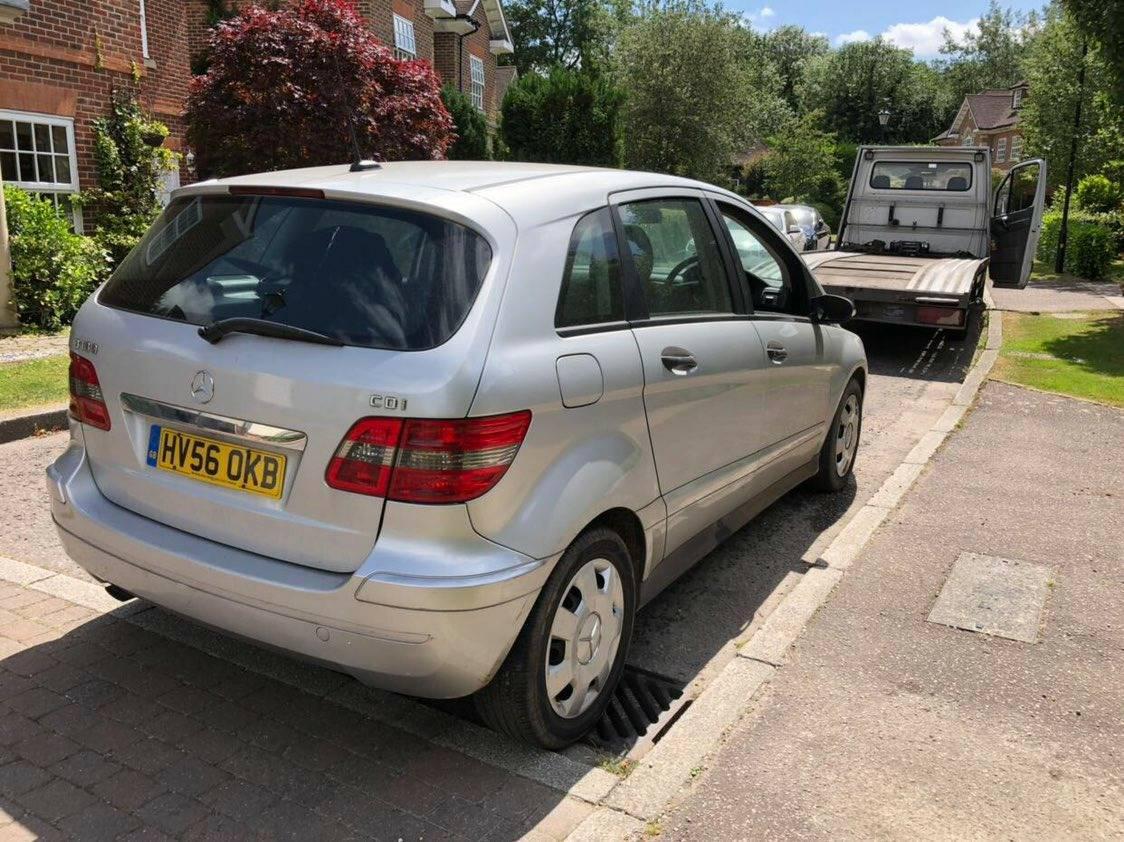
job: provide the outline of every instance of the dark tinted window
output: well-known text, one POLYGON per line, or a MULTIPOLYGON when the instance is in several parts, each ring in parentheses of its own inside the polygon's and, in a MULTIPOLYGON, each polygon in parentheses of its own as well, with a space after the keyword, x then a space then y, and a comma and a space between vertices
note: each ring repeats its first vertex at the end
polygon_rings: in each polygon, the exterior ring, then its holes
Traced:
POLYGON ((962 192, 970 189, 972 181, 972 165, 966 162, 902 162, 880 161, 874 164, 871 171, 870 186, 876 189, 940 191, 962 192))
POLYGON ((556 327, 566 327, 620 321, 624 319, 620 274, 620 261, 609 209, 604 208, 580 218, 571 236, 556 313, 556 327))
POLYGON ((191 196, 175 199, 109 280, 99 300, 110 306, 200 325, 231 317, 260 318, 322 333, 353 345, 408 350, 424 349, 443 343, 457 330, 472 304, 491 260, 491 250, 483 237, 461 225, 427 214, 353 202, 281 197, 243 196, 191 196))
POLYGON ((650 316, 665 315, 732 312, 731 293, 715 236, 701 204, 693 199, 668 198, 635 202, 621 205, 619 211, 633 266, 645 295, 650 316))

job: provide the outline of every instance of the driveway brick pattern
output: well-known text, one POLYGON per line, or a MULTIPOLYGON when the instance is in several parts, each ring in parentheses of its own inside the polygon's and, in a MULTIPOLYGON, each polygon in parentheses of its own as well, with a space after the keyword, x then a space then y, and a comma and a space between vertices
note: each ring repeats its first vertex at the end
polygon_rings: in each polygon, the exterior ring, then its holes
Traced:
POLYGON ((382 839, 403 840, 561 838, 582 820, 590 808, 554 790, 401 731, 325 699, 165 637, 110 614, 101 614, 31 589, 0 582, 0 839, 382 839))

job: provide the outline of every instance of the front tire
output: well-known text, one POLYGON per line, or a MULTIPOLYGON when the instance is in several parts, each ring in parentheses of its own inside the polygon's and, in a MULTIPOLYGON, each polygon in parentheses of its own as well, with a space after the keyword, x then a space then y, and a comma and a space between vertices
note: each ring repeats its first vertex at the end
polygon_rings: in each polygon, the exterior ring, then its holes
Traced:
POLYGON ((821 449, 819 457, 819 470, 809 483, 820 491, 835 492, 843 489, 853 471, 861 434, 863 399, 863 391, 857 380, 852 379, 844 391, 821 449))
POLYGON ((604 713, 618 682, 626 659, 637 603, 634 569, 626 544, 614 531, 597 527, 583 534, 567 549, 542 590, 508 657, 491 683, 476 694, 474 701, 478 714, 494 730, 547 749, 561 749, 586 734, 604 713))

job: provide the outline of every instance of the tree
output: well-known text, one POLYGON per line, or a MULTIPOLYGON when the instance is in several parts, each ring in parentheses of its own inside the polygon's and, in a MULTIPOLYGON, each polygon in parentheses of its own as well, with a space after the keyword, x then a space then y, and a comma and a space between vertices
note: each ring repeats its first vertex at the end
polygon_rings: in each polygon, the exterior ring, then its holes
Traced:
POLYGON ((178 165, 179 155, 161 145, 170 132, 167 127, 147 114, 131 96, 116 92, 112 97, 109 115, 93 121, 94 157, 99 186, 83 194, 80 202, 94 205, 97 211, 95 237, 110 255, 112 267, 120 263, 141 238, 161 209, 159 197, 162 174, 178 165))
POLYGON ((765 160, 766 182, 768 194, 778 200, 793 199, 799 201, 812 201, 830 204, 840 202, 844 185, 836 169, 835 136, 819 129, 820 115, 812 112, 788 120, 768 142, 771 150, 765 160))
POLYGON ((988 10, 979 20, 975 29, 966 31, 961 39, 957 40, 946 30, 941 53, 948 57, 940 64, 954 109, 959 107, 965 96, 989 89, 1009 88, 1021 79, 1021 60, 1026 45, 1037 30, 1038 20, 1036 13, 1025 15, 999 7, 997 0, 991 0, 988 10))
POLYGON ((512 57, 520 75, 525 75, 534 71, 547 71, 556 65, 571 69, 596 63, 604 51, 603 22, 603 9, 600 0, 510 0, 503 6, 511 30, 514 49, 512 57))
POLYGON ((453 86, 447 84, 442 90, 443 101, 453 120, 456 135, 456 139, 448 150, 448 158, 452 160, 484 160, 489 158, 487 123, 481 111, 473 105, 468 96, 453 86))
POLYGON ((1118 106, 1124 107, 1124 7, 1119 0, 1062 0, 1074 23, 1090 41, 1095 42, 1106 66, 1106 70, 1111 82, 1112 95, 1118 106))
POLYGON ((1074 132, 1074 115, 1079 98, 1081 102, 1081 124, 1076 136, 1075 182, 1085 175, 1100 172, 1110 161, 1124 159, 1124 114, 1111 95, 1112 76, 1098 44, 1090 43, 1086 57, 1084 86, 1079 86, 1078 75, 1085 36, 1059 3, 1047 7, 1043 28, 1025 52, 1024 66, 1029 92, 1021 111, 1020 126, 1025 139, 1026 154, 1046 158, 1051 186, 1064 183, 1074 132))
POLYGON ((948 98, 935 69, 913 60, 911 51, 898 48, 879 38, 871 41, 851 43, 831 52, 810 59, 799 93, 806 109, 822 111, 825 128, 845 140, 857 142, 877 142, 924 143, 947 127, 948 98), (879 112, 884 109, 890 110, 890 122, 884 130, 879 121, 879 112))
POLYGON ((372 34, 349 0, 301 0, 276 12, 252 5, 212 29, 209 45, 211 61, 207 74, 192 79, 186 109, 187 137, 196 154, 196 168, 203 177, 341 162, 353 158, 348 126, 353 127, 362 155, 383 159, 431 159, 443 157, 453 140, 453 122, 441 99, 440 85, 428 61, 398 61, 372 34))
POLYGON ((500 134, 508 155, 512 160, 593 165, 610 167, 618 164, 618 132, 621 95, 606 76, 557 67, 547 75, 532 73, 519 77, 509 88, 503 102, 500 134))
POLYGON ((750 34, 733 15, 693 0, 671 0, 663 6, 653 2, 641 8, 637 17, 622 28, 615 50, 617 79, 626 94, 622 114, 624 162, 630 167, 671 173, 715 181, 727 181, 736 154, 775 130, 786 112, 774 81, 773 87, 764 87, 758 69, 746 57, 751 53, 750 34))
POLYGON ((828 40, 825 36, 810 34, 802 27, 794 25, 785 25, 764 34, 761 39, 763 50, 780 76, 781 82, 780 94, 793 110, 799 107, 798 91, 810 59, 828 53, 830 49, 828 40))

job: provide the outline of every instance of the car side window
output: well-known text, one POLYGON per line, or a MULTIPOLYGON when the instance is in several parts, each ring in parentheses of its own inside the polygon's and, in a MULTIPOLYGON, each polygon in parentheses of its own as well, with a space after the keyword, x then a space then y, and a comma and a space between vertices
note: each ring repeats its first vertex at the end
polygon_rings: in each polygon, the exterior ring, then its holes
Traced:
POLYGON ((719 202, 719 209, 723 220, 729 232, 746 278, 754 310, 758 311, 799 314, 802 302, 794 289, 790 276, 778 253, 768 246, 763 236, 755 230, 748 213, 726 204, 719 202))
POLYGON ((620 321, 624 319, 619 256, 610 210, 606 207, 583 216, 576 224, 570 239, 554 324, 560 328, 620 321))
POLYGON ((690 314, 733 313, 731 291, 716 237, 700 201, 686 198, 668 198, 625 203, 618 208, 632 263, 651 316, 690 314))

